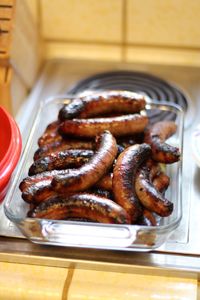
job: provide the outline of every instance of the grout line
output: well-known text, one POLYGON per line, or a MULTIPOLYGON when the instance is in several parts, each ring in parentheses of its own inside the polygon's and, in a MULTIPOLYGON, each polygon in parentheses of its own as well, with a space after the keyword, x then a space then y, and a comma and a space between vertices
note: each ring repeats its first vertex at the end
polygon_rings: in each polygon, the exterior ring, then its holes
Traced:
POLYGON ((64 284, 62 293, 62 297, 61 300, 68 300, 68 297, 69 291, 72 281, 75 269, 74 263, 73 265, 72 263, 68 269, 67 277, 66 278, 64 284))
POLYGON ((123 0, 122 9, 122 39, 121 50, 122 62, 126 61, 126 47, 127 31, 127 0, 123 0))
MULTIPOLYGON (((57 43, 76 44, 89 45, 108 46, 121 46, 122 44, 118 42, 112 42, 98 41, 92 40, 94 41, 82 40, 76 40, 68 39, 70 40, 65 39, 47 38, 46 39, 45 37, 44 42, 51 43, 57 43)), ((153 49, 170 50, 186 50, 199 51, 200 49, 200 47, 185 46, 181 47, 182 46, 164 45, 144 44, 137 44, 124 42, 125 45, 137 48, 141 48, 140 47, 148 49, 153 48, 153 49)))
POLYGON ((98 45, 103 46, 101 45, 107 46, 105 45, 110 46, 119 46, 122 44, 119 42, 111 42, 103 41, 91 40, 93 41, 89 40, 81 40, 65 39, 48 38, 45 38, 44 41, 47 42, 58 43, 58 42, 62 43, 66 43, 71 44, 69 43, 79 44, 94 45, 98 45))

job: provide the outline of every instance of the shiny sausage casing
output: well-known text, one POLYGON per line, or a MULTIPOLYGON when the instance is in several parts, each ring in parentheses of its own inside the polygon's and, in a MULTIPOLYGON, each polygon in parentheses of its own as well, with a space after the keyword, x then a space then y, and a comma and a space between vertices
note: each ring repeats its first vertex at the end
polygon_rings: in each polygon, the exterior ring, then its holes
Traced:
POLYGON ((122 152, 119 156, 116 162, 113 173, 113 192, 115 201, 125 209, 131 217, 133 223, 135 223, 142 212, 142 209, 134 189, 134 185, 136 174, 138 169, 145 160, 148 159, 151 154, 151 147, 146 144, 139 144, 128 147, 124 152, 122 152))
POLYGON ((99 147, 98 149, 88 163, 87 163, 78 169, 74 169, 74 171, 69 173, 69 172, 60 176, 54 176, 52 183, 53 189, 60 192, 67 193, 81 191, 85 190, 89 188, 97 182, 108 172, 112 165, 117 154, 117 145, 115 139, 110 132, 106 131, 100 135, 100 144, 98 140, 99 147))
POLYGON ((150 211, 146 209, 143 209, 143 211, 142 216, 138 219, 137 224, 147 226, 156 226, 157 224, 156 218, 155 218, 154 214, 150 211))
POLYGON ((89 141, 74 139, 62 139, 61 141, 57 141, 46 145, 44 145, 37 149, 34 155, 34 161, 35 161, 48 155, 55 152, 68 150, 75 149, 83 149, 90 150, 94 149, 94 145, 93 141, 89 141))
POLYGON ((88 162, 91 157, 93 156, 94 152, 91 150, 70 149, 72 150, 67 150, 55 152, 51 153, 44 157, 37 160, 33 163, 29 169, 29 176, 33 175, 47 171, 54 170, 65 169, 71 167, 71 168, 78 167, 82 166, 84 163, 88 162))
POLYGON ((72 100, 69 104, 64 106, 59 113, 59 119, 62 121, 71 119, 76 117, 81 118, 85 118, 112 113, 137 113, 144 109, 146 102, 143 95, 137 94, 132 92, 124 91, 104 91, 106 92, 96 93, 72 100))
POLYGON ((63 174, 63 170, 54 170, 45 172, 36 175, 24 178, 22 182, 20 183, 19 187, 22 192, 22 197, 26 202, 31 203, 39 203, 47 200, 50 198, 54 197, 59 194, 53 190, 51 184, 52 179, 55 174, 63 174))
POLYGON ((138 170, 136 177, 135 183, 135 187, 136 193, 140 201, 145 208, 149 210, 154 212, 163 217, 169 216, 172 213, 173 209, 173 203, 166 199, 153 185, 150 179, 150 172, 148 168, 144 166, 138 170))
POLYGON ((132 115, 125 115, 117 117, 104 118, 84 119, 79 119, 67 120, 60 124, 60 131, 64 134, 90 138, 94 137, 99 134, 108 129, 114 136, 123 136, 129 134, 133 134, 143 132, 146 127, 148 123, 148 117, 138 114, 134 114, 132 115))
POLYGON ((159 172, 161 173, 159 174, 158 175, 154 177, 153 181, 152 181, 154 186, 160 193, 164 193, 167 189, 170 183, 170 177, 163 172, 159 172))
POLYGON ((40 147, 57 141, 61 141, 62 140, 62 136, 60 135, 58 131, 60 123, 61 122, 57 120, 49 124, 40 138, 39 137, 38 144, 40 147))
POLYGON ((175 133, 177 128, 176 124, 172 121, 162 121, 156 123, 146 131, 144 139, 145 142, 151 145, 152 149, 152 158, 157 161, 159 162, 168 164, 176 162, 180 159, 180 153, 178 148, 165 143, 166 138, 167 139, 175 133))
POLYGON ((28 213, 28 217, 52 219, 57 220, 71 218, 85 218, 92 221, 96 222, 105 223, 126 224, 130 224, 130 219, 128 215, 124 209, 114 202, 112 200, 92 194, 85 193, 81 194, 75 194, 68 197, 58 197, 54 198, 42 203, 34 209, 28 213))
POLYGON ((95 184, 96 187, 104 189, 110 191, 112 191, 112 181, 113 175, 114 174, 110 173, 108 174, 107 174, 102 178, 95 184))

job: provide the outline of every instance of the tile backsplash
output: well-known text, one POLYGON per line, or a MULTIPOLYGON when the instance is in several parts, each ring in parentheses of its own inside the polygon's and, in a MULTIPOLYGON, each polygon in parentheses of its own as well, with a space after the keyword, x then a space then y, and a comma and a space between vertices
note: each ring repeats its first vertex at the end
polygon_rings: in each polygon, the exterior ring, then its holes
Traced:
POLYGON ((127 43, 129 44, 150 45, 184 47, 200 47, 200 0, 194 0, 191 1, 187 0, 147 0, 143 1, 137 0, 128 0, 127 5, 127 17, 126 21, 127 27, 127 43))
POLYGON ((97 42, 120 43, 122 38, 122 8, 123 0, 103 0, 99 1, 95 0, 74 0, 70 1, 62 0, 41 0, 42 34, 45 39, 65 40, 68 41, 97 42))
POLYGON ((127 62, 132 61, 142 61, 152 63, 161 63, 166 62, 170 64, 200 66, 200 0, 147 0, 143 1, 139 0, 53 0, 26 0, 32 14, 39 24, 41 34, 46 46, 46 58, 60 57, 110 60, 127 62))

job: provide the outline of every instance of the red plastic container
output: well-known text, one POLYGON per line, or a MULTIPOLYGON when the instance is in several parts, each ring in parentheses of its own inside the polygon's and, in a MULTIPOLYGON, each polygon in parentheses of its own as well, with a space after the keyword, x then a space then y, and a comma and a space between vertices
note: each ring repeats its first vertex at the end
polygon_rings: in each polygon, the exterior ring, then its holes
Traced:
POLYGON ((0 106, 0 203, 6 195, 6 193, 9 183, 10 178, 15 168, 20 157, 22 146, 22 141, 20 132, 18 127, 16 123, 12 117, 7 113, 5 109, 0 106))

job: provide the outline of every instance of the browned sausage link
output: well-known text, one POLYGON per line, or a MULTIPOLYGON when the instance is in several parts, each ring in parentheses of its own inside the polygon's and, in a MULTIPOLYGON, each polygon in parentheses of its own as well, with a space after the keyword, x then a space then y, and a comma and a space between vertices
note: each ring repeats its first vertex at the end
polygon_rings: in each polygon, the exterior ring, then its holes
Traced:
POLYGON ((60 121, 55 121, 51 123, 47 126, 47 127, 42 135, 39 139, 38 141, 38 145, 41 146, 49 144, 53 142, 62 140, 62 136, 59 134, 58 130, 60 123, 60 121))
POLYGON ((112 181, 113 175, 114 174, 110 173, 108 174, 107 174, 95 184, 96 187, 110 191, 112 191, 112 181))
POLYGON ((76 194, 68 197, 62 198, 58 197, 43 203, 36 207, 33 211, 29 212, 28 216, 35 218, 58 219, 56 220, 71 218, 86 218, 92 221, 103 223, 108 223, 125 224, 130 223, 129 217, 124 209, 114 202, 112 200, 92 194, 83 193, 85 194, 76 194))
POLYGON ((117 154, 117 145, 115 139, 110 132, 106 131, 100 135, 100 139, 101 141, 98 149, 90 161, 78 169, 74 169, 73 173, 66 172, 66 175, 58 176, 54 176, 52 183, 53 188, 57 191, 69 193, 70 192, 82 191, 88 189, 102 178, 109 170, 112 165, 115 158, 117 154))
MULTIPOLYGON (((149 167, 150 173, 150 178, 152 181, 155 177, 159 176, 160 172, 161 174, 161 168, 159 164, 155 162, 151 167, 150 169, 149 167)), ((148 168, 148 165, 147 166, 148 168)))
POLYGON ((89 150, 94 149, 94 143, 91 141, 80 140, 72 139, 66 139, 68 140, 64 140, 57 142, 51 144, 45 145, 41 147, 35 152, 34 157, 34 161, 35 161, 48 155, 54 152, 63 151, 73 149, 87 149, 89 150))
POLYGON ((117 117, 109 118, 105 118, 83 119, 79 119, 67 120, 60 124, 60 130, 65 134, 78 136, 83 137, 94 137, 99 134, 105 130, 109 130, 114 136, 123 136, 129 134, 133 134, 143 132, 146 126, 147 126, 148 120, 147 116, 145 116, 138 114, 131 115, 125 115, 117 117))
POLYGON ((113 173, 113 192, 115 201, 125 209, 131 217, 133 224, 138 218, 142 212, 141 206, 135 192, 134 185, 135 181, 136 173, 141 164, 149 157, 151 153, 151 149, 149 145, 145 144, 138 144, 129 147, 123 152, 119 156, 115 165, 113 173))
POLYGON ((142 216, 138 219, 137 224, 139 225, 152 226, 156 226, 157 224, 155 216, 154 217, 153 213, 146 209, 144 209, 143 212, 142 216))
POLYGON ((39 203, 55 196, 59 194, 53 190, 51 184, 52 179, 55 174, 63 174, 63 170, 52 170, 54 171, 49 171, 45 172, 29 177, 27 177, 21 182, 19 187, 22 192, 22 197, 26 202, 31 203, 39 203))
POLYGON ((167 189, 170 183, 170 177, 163 172, 160 173, 160 174, 155 177, 154 176, 153 183, 154 187, 161 193, 164 193, 167 189))
POLYGON ((172 213, 173 209, 173 203, 168 200, 157 190, 155 188, 149 178, 150 174, 149 169, 145 167, 142 167, 138 172, 136 177, 135 186, 136 193, 140 201, 145 208, 149 210, 154 212, 163 217, 168 216, 172 213))
POLYGON ((175 133, 177 128, 176 124, 172 121, 161 121, 163 122, 158 122, 146 131, 144 141, 152 146, 152 155, 153 159, 159 162, 164 163, 172 163, 177 162, 180 158, 180 153, 178 148, 165 143, 166 138, 167 139, 175 133))
POLYGON ((47 171, 53 170, 57 170, 69 168, 79 167, 83 165, 84 163, 88 162, 91 157, 93 156, 94 152, 91 150, 85 150, 75 149, 73 150, 68 150, 55 152, 48 155, 34 162, 29 169, 29 176, 33 175, 47 171))
POLYGON ((80 99, 75 99, 69 104, 65 106, 60 110, 59 115, 59 119, 63 121, 65 120, 75 118, 73 117, 85 118, 112 113, 137 113, 144 109, 146 102, 144 98, 141 94, 137 94, 132 92, 124 91, 104 91, 106 92, 97 93, 83 97, 80 99))
POLYGON ((101 188, 97 188, 96 187, 92 188, 89 190, 87 192, 98 195, 99 196, 100 196, 113 200, 113 196, 112 192, 101 188))

